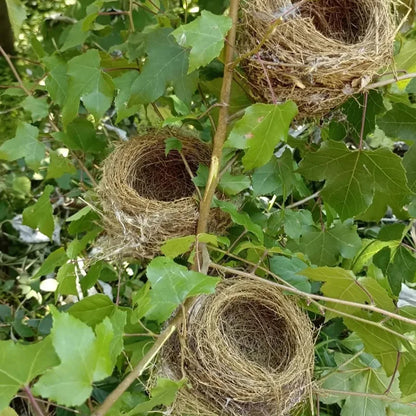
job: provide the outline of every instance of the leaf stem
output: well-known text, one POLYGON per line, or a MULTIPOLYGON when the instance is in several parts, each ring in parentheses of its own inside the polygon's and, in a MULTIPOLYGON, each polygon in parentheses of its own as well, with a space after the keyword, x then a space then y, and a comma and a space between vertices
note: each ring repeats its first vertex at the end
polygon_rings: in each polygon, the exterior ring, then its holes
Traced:
POLYGON ((392 387, 398 370, 400 362, 401 356, 401 352, 399 351, 397 351, 397 357, 395 367, 392 375, 388 386, 384 393, 385 394, 389 394, 392 387))
POLYGON ((366 116, 368 104, 368 92, 367 90, 364 94, 364 102, 363 106, 362 119, 360 135, 359 150, 362 150, 363 148, 364 136, 365 128, 366 116))
POLYGON ((33 408, 34 412, 37 416, 46 416, 46 413, 44 409, 42 409, 40 405, 34 397, 29 387, 30 386, 25 385, 23 388, 24 392, 25 392, 30 403, 33 408))
POLYGON ((0 45, 0 52, 3 56, 11 69, 20 86, 25 93, 29 96, 31 96, 31 95, 30 91, 26 88, 23 82, 14 65, 9 57, 2 47, 0 45))

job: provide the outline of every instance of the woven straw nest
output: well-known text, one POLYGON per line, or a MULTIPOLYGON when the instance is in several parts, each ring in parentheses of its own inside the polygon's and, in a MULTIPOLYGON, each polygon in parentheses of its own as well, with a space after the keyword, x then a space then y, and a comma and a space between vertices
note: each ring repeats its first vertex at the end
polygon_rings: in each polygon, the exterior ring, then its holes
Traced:
MULTIPOLYGON (((164 129, 149 131, 117 146, 105 161, 103 167, 103 174, 97 191, 102 204, 106 235, 103 247, 104 257, 123 257, 128 256, 142 259, 151 258, 158 254, 161 246, 167 239, 195 234, 198 217, 198 204, 195 194, 196 188, 192 181, 188 168, 195 174, 200 164, 209 165, 211 151, 209 146, 192 136, 189 132, 177 129, 164 129), (165 140, 172 137, 179 139, 183 145, 180 153, 176 150, 172 150, 165 156, 165 140), (188 169, 184 162, 183 158, 187 161, 188 169)), ((209 225, 210 231, 219 232, 226 228, 224 214, 217 209, 211 211, 209 225)))
POLYGON ((247 0, 243 6, 238 39, 239 51, 241 55, 248 54, 242 61, 242 66, 246 73, 248 81, 257 100, 268 102, 283 101, 289 99, 294 100, 299 108, 299 116, 321 115, 345 101, 376 74, 391 63, 393 51, 393 40, 398 29, 396 7, 396 0, 247 0), (257 52, 259 43, 267 39, 257 52))
POLYGON ((232 278, 219 283, 215 294, 199 297, 189 313, 184 330, 186 336, 173 335, 161 352, 160 370, 163 375, 177 380, 186 377, 189 382, 188 386, 180 390, 169 414, 181 416, 189 415, 278 416, 285 415, 308 396, 310 391, 313 365, 314 338, 311 324, 307 316, 277 288, 266 282, 250 279, 232 278))

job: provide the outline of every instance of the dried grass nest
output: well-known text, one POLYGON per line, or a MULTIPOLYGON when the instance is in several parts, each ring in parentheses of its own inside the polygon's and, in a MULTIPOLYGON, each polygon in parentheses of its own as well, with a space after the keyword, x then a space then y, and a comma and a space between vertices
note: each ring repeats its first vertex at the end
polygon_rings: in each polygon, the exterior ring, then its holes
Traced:
POLYGON ((295 303, 274 286, 264 281, 234 277, 223 281, 218 286, 215 294, 199 297, 189 313, 184 330, 185 336, 173 335, 163 349, 160 358, 160 371, 163 375, 178 380, 185 376, 190 384, 181 389, 168 414, 184 416, 188 415, 279 416, 285 415, 307 397, 311 390, 314 350, 314 337, 311 322, 295 303))
POLYGON ((258 52, 245 57, 241 63, 256 100, 268 102, 294 100, 299 108, 299 116, 322 115, 345 101, 362 86, 369 82, 373 76, 392 62, 394 38, 399 26, 396 8, 398 2, 393 0, 247 0, 243 4, 238 34, 238 47, 240 55, 248 54, 257 48, 262 39, 268 38, 258 52))
MULTIPOLYGON (((200 164, 209 165, 211 152, 210 147, 186 130, 170 129, 150 130, 117 146, 104 162, 102 178, 98 187, 98 193, 103 209, 103 217, 106 234, 102 249, 105 257, 131 257, 148 260, 158 254, 161 246, 167 239, 195 234, 198 217, 198 203, 195 194, 196 189, 182 157, 183 156, 194 176, 200 164), (182 142, 182 149, 180 153, 176 150, 172 150, 165 156, 165 140, 174 136, 182 142)), ((209 226, 210 231, 217 232, 224 231, 226 224, 224 214, 216 209, 211 211, 209 226)))

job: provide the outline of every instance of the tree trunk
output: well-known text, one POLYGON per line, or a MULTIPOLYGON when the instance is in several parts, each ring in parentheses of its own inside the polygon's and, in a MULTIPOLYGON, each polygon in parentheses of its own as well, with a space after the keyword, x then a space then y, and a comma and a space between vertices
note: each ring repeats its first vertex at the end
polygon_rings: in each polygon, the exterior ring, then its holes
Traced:
POLYGON ((7 9, 6 0, 0 0, 0 46, 4 49, 6 53, 10 54, 14 52, 14 39, 12 29, 9 18, 7 9))

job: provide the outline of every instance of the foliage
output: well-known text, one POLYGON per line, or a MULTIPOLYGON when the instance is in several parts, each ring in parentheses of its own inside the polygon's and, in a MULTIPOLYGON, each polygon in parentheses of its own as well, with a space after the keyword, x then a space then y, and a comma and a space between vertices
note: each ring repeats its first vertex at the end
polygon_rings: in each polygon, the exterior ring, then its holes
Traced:
MULTIPOLYGON (((161 254, 148 264, 131 258, 118 261, 101 258, 100 241, 105 237, 94 189, 100 178, 100 164, 117 143, 150 126, 185 126, 194 130, 204 142, 212 139, 218 120, 223 73, 225 37, 231 27, 227 1, 121 0, 83 0, 76 2, 38 2, 7 0, 13 28, 23 32, 16 43, 18 57, 11 60, 19 80, 5 61, 1 63, 0 160, 0 278, 0 415, 12 415, 29 406, 35 414, 91 414, 155 344, 173 312, 192 296, 213 292, 219 279, 207 273, 208 261, 200 271, 190 270, 197 257, 197 244, 205 244, 212 264, 247 271, 286 286, 296 296, 316 327, 315 397, 322 415, 416 415, 415 357, 416 281, 416 155, 415 151, 416 113, 414 81, 395 83, 352 97, 350 101, 319 120, 298 121, 296 103, 264 104, 252 102, 248 88, 238 69, 232 81, 227 139, 224 146, 219 187, 224 196, 212 203, 229 214, 232 221, 226 237, 204 234, 166 241, 161 254), (45 3, 38 10, 32 3, 45 3)), ((117 400, 108 415, 144 415, 162 412, 185 382, 164 379, 146 370, 117 400)), ((397 70, 416 68, 415 30, 398 35, 401 45, 396 58, 397 70)), ((201 165, 193 181, 203 193, 209 175, 208 168, 201 165)), ((181 148, 174 137, 166 142, 166 152, 181 148)), ((298 413, 312 415, 309 402, 298 413)))

